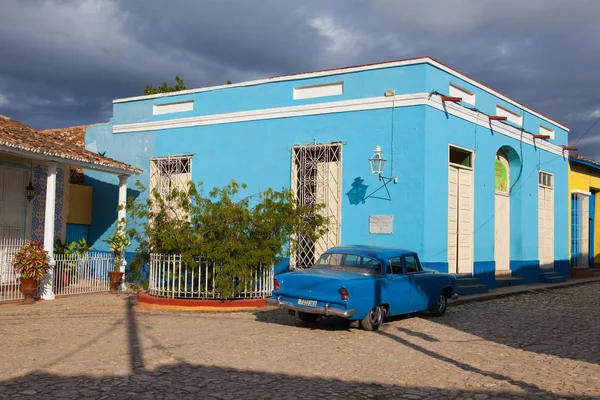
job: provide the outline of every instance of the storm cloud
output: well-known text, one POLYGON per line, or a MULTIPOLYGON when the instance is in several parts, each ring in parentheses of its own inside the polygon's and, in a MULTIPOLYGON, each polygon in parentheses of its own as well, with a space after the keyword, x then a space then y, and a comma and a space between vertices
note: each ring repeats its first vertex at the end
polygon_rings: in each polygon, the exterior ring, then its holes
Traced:
MULTIPOLYGON (((592 0, 502 0, 431 0, 427 1, 381 0, 311 0, 299 1, 263 0, 170 0, 116 0, 45 0, 33 1, 3 0, 0 12, 0 112, 38 128, 49 128, 108 121, 112 112, 111 99, 139 95, 147 84, 157 85, 179 74, 189 88, 222 84, 229 80, 235 82, 277 75, 421 56, 431 56, 447 64, 571 128, 570 141, 574 144, 600 115, 600 77, 597 67, 600 63, 600 2, 592 0)), ((600 159, 600 123, 578 143, 581 154, 600 159)))

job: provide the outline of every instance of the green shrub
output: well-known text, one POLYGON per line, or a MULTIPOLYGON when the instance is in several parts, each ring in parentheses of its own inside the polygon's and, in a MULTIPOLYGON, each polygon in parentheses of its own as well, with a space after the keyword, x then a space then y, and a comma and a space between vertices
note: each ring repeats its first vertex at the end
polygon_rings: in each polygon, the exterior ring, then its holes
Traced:
MULTIPOLYGON (((180 254, 189 268, 196 268, 194 260, 200 257, 208 259, 219 267, 215 283, 218 291, 225 298, 235 297, 243 288, 235 284, 237 278, 241 281, 250 280, 257 268, 263 265, 271 265, 297 251, 298 245, 296 238, 301 236, 306 240, 315 241, 327 232, 327 220, 319 212, 322 207, 297 206, 290 190, 284 188, 280 191, 269 189, 252 195, 242 196, 242 191, 246 190, 246 185, 232 181, 225 186, 214 188, 204 195, 201 184, 190 183, 185 191, 175 189, 163 197, 155 189, 145 201, 128 200, 127 207, 129 222, 128 236, 140 245, 136 250, 136 261, 142 265, 149 260, 149 253, 166 254, 180 254)), ((138 188, 142 193, 146 189, 138 182, 138 188)))

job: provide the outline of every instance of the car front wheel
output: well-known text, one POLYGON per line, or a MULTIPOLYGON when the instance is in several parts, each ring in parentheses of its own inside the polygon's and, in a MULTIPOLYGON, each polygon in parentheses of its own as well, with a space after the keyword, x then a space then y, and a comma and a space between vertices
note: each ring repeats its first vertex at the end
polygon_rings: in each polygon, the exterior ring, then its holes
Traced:
POLYGON ((445 292, 442 292, 438 297, 434 306, 429 309, 430 312, 432 316, 437 317, 443 316, 445 314, 447 307, 447 298, 445 292))
POLYGON ((361 324, 362 329, 369 331, 374 331, 378 330, 382 323, 385 315, 385 309, 381 306, 376 306, 371 310, 365 318, 360 321, 360 326, 361 324))

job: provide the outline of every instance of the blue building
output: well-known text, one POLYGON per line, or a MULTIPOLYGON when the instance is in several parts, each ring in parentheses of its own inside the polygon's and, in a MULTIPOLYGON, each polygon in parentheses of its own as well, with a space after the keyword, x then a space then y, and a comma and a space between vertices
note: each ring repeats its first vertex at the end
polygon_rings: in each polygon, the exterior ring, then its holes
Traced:
MULTIPOLYGON (((429 57, 414 59, 283 76, 222 86, 114 100, 113 117, 108 123, 88 127, 85 147, 145 170, 139 178, 146 187, 168 188, 190 179, 203 182, 208 189, 234 180, 248 184, 250 192, 291 186, 302 204, 324 203, 331 222, 330 233, 291 263, 307 264, 328 246, 339 244, 375 244, 399 246, 418 251, 426 267, 445 272, 473 275, 493 288, 501 275, 516 277, 523 283, 539 281, 541 269, 553 270, 568 277, 568 152, 563 149, 568 143, 568 128, 429 57), (378 145, 387 162, 381 174, 372 173, 370 161, 378 145)), ((88 180, 94 187, 92 218, 96 222, 89 234, 95 248, 102 248, 104 239, 116 222, 115 193, 103 176, 89 172, 88 180)))

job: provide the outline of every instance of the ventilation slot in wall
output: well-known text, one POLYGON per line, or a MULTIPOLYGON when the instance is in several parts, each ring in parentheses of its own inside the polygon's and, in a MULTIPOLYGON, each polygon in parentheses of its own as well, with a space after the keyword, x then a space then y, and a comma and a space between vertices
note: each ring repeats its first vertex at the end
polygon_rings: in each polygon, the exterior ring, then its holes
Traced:
POLYGON ((502 116, 506 117, 508 121, 514 124, 522 126, 522 115, 519 114, 508 109, 498 105, 496 108, 496 115, 498 116, 502 116))
POLYGON ((462 101, 469 104, 474 105, 476 100, 475 93, 470 91, 466 89, 451 83, 449 87, 449 96, 454 97, 458 97, 462 98, 462 101))
POLYGON ((189 100, 191 101, 186 101, 170 103, 158 104, 154 104, 153 109, 153 114, 158 115, 174 113, 190 111, 194 110, 194 100, 189 100))
POLYGON ((296 100, 314 98, 330 96, 339 95, 343 94, 343 82, 336 82, 334 83, 297 87, 294 88, 293 93, 293 99, 296 100))
POLYGON ((555 131, 542 125, 540 125, 539 134, 542 135, 546 135, 550 136, 550 139, 554 139, 555 137, 555 131))

